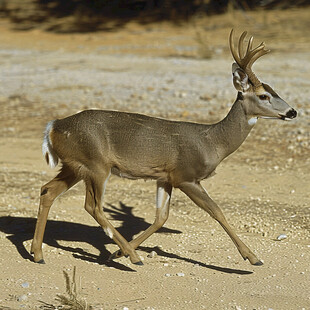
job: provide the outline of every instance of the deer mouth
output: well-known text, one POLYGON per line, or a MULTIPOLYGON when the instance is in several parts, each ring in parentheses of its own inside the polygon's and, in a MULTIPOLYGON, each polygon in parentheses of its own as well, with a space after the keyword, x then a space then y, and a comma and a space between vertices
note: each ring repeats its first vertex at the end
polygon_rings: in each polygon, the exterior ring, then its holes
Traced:
POLYGON ((290 109, 285 115, 281 114, 279 114, 279 118, 282 120, 290 120, 294 119, 297 115, 297 111, 293 109, 290 109))
POLYGON ((287 119, 285 115, 278 114, 280 115, 276 116, 260 116, 259 118, 265 119, 269 119, 280 120, 278 119, 283 120, 290 120, 292 119, 287 119))
POLYGON ((280 114, 277 116, 261 116, 258 118, 267 119, 274 119, 278 120, 289 121, 293 120, 294 117, 288 117, 285 115, 280 114))
POLYGON ((279 119, 285 121, 290 121, 295 118, 296 118, 297 114, 297 111, 292 108, 284 114, 280 114, 280 113, 276 116, 260 116, 260 118, 267 119, 279 119))
POLYGON ((286 120, 290 121, 291 119, 292 121, 292 118, 288 118, 284 115, 279 115, 279 117, 278 118, 285 121, 286 120))

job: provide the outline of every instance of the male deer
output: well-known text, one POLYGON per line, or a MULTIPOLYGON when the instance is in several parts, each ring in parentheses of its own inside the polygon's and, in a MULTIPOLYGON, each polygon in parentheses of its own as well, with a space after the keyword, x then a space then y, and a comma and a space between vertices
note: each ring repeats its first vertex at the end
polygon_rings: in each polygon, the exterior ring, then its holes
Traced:
POLYGON ((237 52, 234 46, 232 29, 229 40, 231 52, 235 62, 232 67, 233 83, 238 93, 237 98, 227 116, 220 122, 210 125, 179 121, 173 121, 132 113, 101 110, 88 110, 62 119, 51 121, 46 128, 43 144, 43 153, 47 162, 54 168, 61 160, 62 166, 57 176, 41 188, 40 205, 31 251, 34 255, 34 262, 43 263, 42 243, 49 210, 54 200, 79 181, 84 180, 86 187, 85 209, 100 225, 109 237, 115 241, 120 249, 111 255, 112 259, 128 254, 133 264, 143 264, 135 249, 164 224, 168 217, 172 188, 179 188, 197 205, 218 221, 231 238, 243 258, 255 266, 263 264, 248 247, 242 242, 227 222, 221 210, 199 182, 212 175, 219 163, 241 145, 259 118, 291 119, 297 117, 297 112, 278 96, 276 92, 268 85, 260 82, 251 69, 253 63, 260 57, 269 52, 263 43, 252 50, 253 36, 249 39, 246 50, 244 46, 245 32, 240 36, 237 52), (107 181, 111 174, 131 179, 155 179, 157 183, 156 217, 154 223, 138 237, 129 242, 115 229, 105 216, 102 207, 102 201, 107 181))

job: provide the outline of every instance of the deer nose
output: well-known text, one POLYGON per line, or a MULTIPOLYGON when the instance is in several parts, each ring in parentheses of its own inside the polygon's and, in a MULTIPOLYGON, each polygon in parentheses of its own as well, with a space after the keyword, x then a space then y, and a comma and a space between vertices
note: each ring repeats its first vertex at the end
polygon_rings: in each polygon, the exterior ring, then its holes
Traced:
POLYGON ((286 117, 292 119, 296 117, 297 115, 297 111, 292 108, 293 109, 291 109, 286 113, 286 117))

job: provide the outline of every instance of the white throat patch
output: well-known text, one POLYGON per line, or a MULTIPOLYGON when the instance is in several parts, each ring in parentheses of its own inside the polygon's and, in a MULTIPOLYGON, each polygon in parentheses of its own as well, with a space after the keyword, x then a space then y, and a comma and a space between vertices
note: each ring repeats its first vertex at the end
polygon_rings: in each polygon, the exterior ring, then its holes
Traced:
POLYGON ((255 125, 258 119, 257 117, 253 117, 248 120, 248 124, 251 126, 255 125))

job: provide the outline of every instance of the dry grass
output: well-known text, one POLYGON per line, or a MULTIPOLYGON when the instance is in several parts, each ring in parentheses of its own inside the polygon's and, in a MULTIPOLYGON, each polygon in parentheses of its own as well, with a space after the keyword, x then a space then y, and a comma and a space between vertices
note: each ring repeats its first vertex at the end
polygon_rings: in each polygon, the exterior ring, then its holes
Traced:
POLYGON ((41 301, 43 304, 42 309, 49 310, 47 309, 52 309, 77 310, 91 310, 92 308, 87 302, 85 299, 80 297, 77 289, 76 274, 76 268, 75 265, 73 269, 72 280, 70 278, 69 274, 65 271, 63 271, 64 276, 66 285, 66 290, 67 296, 58 294, 55 300, 61 304, 57 306, 54 306, 56 305, 46 303, 41 301))
POLYGON ((210 43, 210 39, 209 41, 207 35, 206 31, 198 30, 196 30, 195 36, 195 40, 198 44, 197 55, 198 58, 203 59, 211 59, 213 55, 212 45, 210 43))

